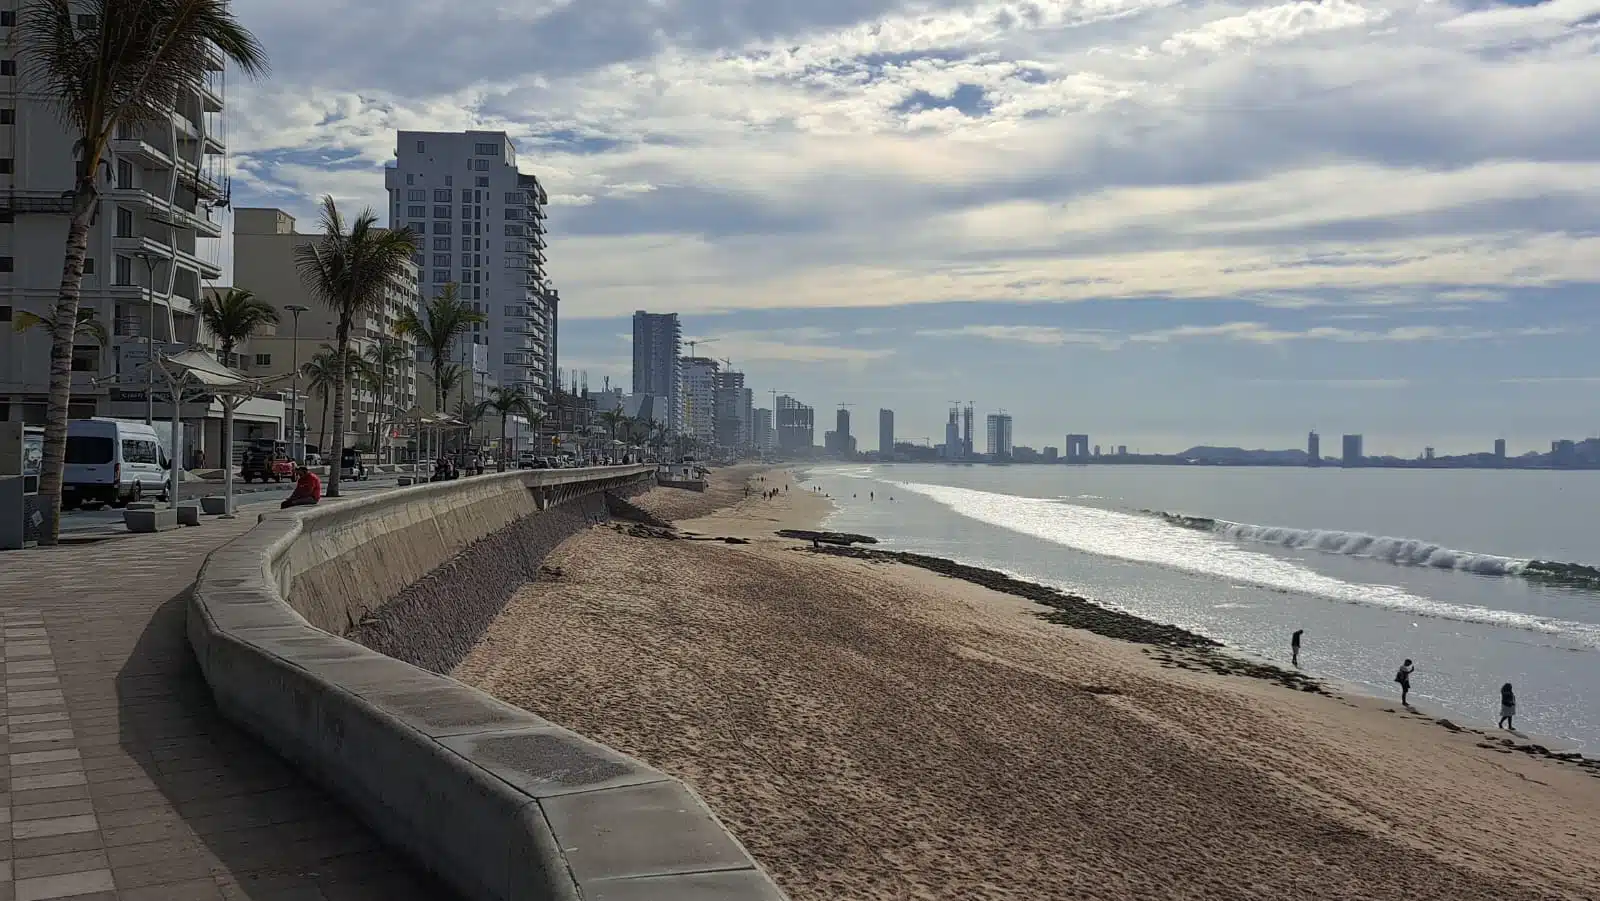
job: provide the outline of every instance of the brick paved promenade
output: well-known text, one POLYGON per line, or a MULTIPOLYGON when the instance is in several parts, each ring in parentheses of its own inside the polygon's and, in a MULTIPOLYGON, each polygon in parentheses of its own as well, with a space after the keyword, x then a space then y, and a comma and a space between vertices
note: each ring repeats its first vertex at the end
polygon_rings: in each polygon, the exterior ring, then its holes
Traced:
POLYGON ((0 653, 4 662, 0 788, 0 901, 69 898, 132 901, 309 901, 451 899, 453 894, 382 845, 333 801, 251 738, 221 719, 213 707, 184 635, 185 596, 207 552, 251 527, 258 511, 245 511, 234 521, 207 519, 202 527, 81 544, 0 554, 0 653))

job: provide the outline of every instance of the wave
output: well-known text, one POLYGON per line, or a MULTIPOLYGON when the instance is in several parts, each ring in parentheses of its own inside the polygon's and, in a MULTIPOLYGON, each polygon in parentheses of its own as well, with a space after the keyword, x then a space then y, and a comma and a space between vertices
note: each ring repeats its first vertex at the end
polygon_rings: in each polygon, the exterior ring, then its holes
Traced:
POLYGON ((969 518, 1096 556, 1149 564, 1262 588, 1314 596, 1413 615, 1572 637, 1600 648, 1600 625, 1566 621, 1524 613, 1442 601, 1416 595, 1396 586, 1349 582, 1319 573, 1295 561, 1254 551, 1235 543, 1215 540, 1216 520, 1173 514, 1151 516, 1067 503, 1060 500, 1018 496, 932 484, 898 482, 903 489, 930 498, 969 518), (1193 530, 1190 536, 1166 527, 1161 520, 1193 530))
POLYGON ((1533 580, 1600 589, 1600 568, 1583 564, 1510 557, 1453 549, 1423 540, 1380 536, 1357 532, 1266 526, 1160 511, 1148 511, 1172 525, 1216 534, 1235 541, 1260 543, 1379 560, 1395 564, 1452 570, 1488 576, 1515 576, 1533 580))

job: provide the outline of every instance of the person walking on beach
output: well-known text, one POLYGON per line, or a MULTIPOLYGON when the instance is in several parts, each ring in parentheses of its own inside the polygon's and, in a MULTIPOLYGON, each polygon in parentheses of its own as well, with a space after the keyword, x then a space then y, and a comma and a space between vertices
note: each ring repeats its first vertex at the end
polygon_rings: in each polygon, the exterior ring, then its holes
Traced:
POLYGON ((1408 658, 1403 663, 1395 675, 1395 681, 1401 686, 1402 694, 1402 706, 1408 706, 1408 695, 1410 687, 1410 677, 1415 668, 1412 660, 1408 658))
POLYGON ((1300 654, 1303 630, 1297 629, 1292 633, 1291 640, 1292 665, 1299 667, 1299 656, 1300 654))
POLYGON ((1512 683, 1507 682, 1501 687, 1501 710, 1498 726, 1509 731, 1514 731, 1513 719, 1515 714, 1516 701, 1512 683))

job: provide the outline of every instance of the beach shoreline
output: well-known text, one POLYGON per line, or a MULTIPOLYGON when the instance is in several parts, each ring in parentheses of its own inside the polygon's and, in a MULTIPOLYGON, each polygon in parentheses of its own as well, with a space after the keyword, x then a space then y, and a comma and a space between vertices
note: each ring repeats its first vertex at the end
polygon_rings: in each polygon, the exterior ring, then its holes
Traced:
POLYGON ((1221 653, 1163 630, 1107 619, 1101 632, 1140 631, 1175 642, 1138 644, 1075 627, 1107 610, 1081 598, 1039 608, 1047 588, 956 563, 881 551, 819 551, 772 535, 777 529, 817 527, 832 505, 794 482, 788 470, 716 472, 705 496, 690 500, 658 489, 636 500, 642 509, 677 522, 684 535, 750 542, 666 541, 601 527, 568 540, 551 556, 557 576, 522 590, 456 672, 457 677, 657 765, 693 785, 795 899, 942 897, 1578 898, 1600 881, 1600 863, 1583 856, 1600 834, 1600 780, 1578 766, 1555 764, 1379 699, 1287 688, 1276 677, 1237 679, 1191 660, 1221 653), (1181 824, 1191 817, 1232 838, 1221 845, 1181 824), (765 478, 749 499, 738 482, 765 478))

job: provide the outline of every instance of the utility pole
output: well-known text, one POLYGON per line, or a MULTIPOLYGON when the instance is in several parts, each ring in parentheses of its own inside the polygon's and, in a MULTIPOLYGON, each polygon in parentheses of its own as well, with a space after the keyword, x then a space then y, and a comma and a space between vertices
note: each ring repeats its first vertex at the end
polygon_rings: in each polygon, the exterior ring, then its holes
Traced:
POLYGON ((146 295, 148 315, 145 330, 145 342, 147 354, 146 404, 145 421, 146 425, 153 425, 154 405, 153 401, 154 381, 154 361, 153 336, 155 327, 154 268, 155 264, 153 255, 145 251, 139 251, 134 255, 145 263, 147 270, 147 280, 146 295))
POLYGON ((298 365, 298 322, 301 314, 310 310, 308 306, 296 304, 288 304, 283 308, 293 316, 293 323, 291 353, 292 359, 292 392, 290 422, 290 457, 304 465, 304 449, 299 412, 300 400, 298 387, 300 378, 300 371, 298 365))

